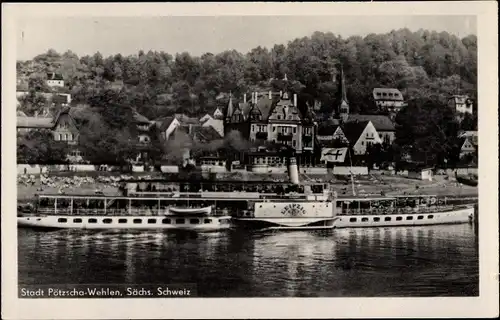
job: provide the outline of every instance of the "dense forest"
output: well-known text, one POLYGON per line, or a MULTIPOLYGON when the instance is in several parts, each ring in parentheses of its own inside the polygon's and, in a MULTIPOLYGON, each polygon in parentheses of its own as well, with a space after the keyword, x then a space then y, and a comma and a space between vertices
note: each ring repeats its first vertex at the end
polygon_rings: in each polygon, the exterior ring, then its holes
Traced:
MULTIPOLYGON (((385 34, 370 34, 365 37, 355 36, 343 38, 332 33, 316 32, 309 37, 305 37, 268 48, 258 47, 245 54, 234 50, 217 53, 205 53, 199 57, 193 56, 186 52, 173 55, 165 52, 141 51, 136 55, 124 56, 120 54, 104 57, 98 52, 91 56, 79 57, 71 51, 61 53, 51 50, 28 61, 17 61, 18 78, 26 80, 32 90, 44 90, 44 79, 47 72, 56 72, 64 75, 66 92, 71 93, 74 103, 87 104, 92 97, 109 88, 120 90, 131 105, 148 118, 156 118, 177 112, 199 116, 225 100, 216 99, 230 92, 237 98, 241 99, 243 93, 260 90, 281 89, 287 84, 289 90, 298 93, 300 102, 319 100, 325 109, 333 108, 337 88, 335 81, 339 63, 343 65, 352 112, 371 113, 376 112, 370 95, 374 87, 395 87, 401 89, 407 100, 429 98, 444 102, 450 94, 465 93, 476 99, 477 67, 477 37, 472 35, 462 39, 444 32, 419 31, 412 32, 406 28, 385 34), (286 84, 282 80, 285 75, 289 80, 286 84)), ((31 114, 44 100, 23 102, 23 107, 31 114)))

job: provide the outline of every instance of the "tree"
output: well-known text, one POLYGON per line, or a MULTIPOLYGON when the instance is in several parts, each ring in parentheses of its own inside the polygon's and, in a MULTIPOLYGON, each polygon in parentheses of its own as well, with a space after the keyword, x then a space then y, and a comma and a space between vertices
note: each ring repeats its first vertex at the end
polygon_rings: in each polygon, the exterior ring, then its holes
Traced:
POLYGON ((42 112, 44 108, 48 106, 48 101, 43 95, 38 92, 34 90, 29 90, 28 94, 18 98, 20 104, 19 109, 24 112, 28 116, 33 116, 37 113, 42 112))
POLYGON ((423 163, 427 165, 444 165, 446 161, 450 160, 452 152, 455 147, 459 127, 453 110, 444 105, 438 101, 426 99, 413 101, 399 112, 396 118, 396 138, 395 142, 398 146, 400 155, 408 153, 413 161, 423 163))
POLYGON ((49 131, 41 131, 36 130, 23 134, 17 134, 17 163, 42 164, 56 164, 65 163, 69 148, 65 142, 59 141, 54 141, 52 133, 49 131))

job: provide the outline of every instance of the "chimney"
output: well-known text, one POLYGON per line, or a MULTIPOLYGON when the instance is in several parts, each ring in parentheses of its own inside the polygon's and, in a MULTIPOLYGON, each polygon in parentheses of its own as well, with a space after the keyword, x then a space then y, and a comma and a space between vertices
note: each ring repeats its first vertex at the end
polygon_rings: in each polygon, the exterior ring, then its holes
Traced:
POLYGON ((287 160, 288 164, 288 172, 290 183, 297 185, 299 184, 299 176, 298 171, 297 162, 295 157, 289 156, 287 160))
POLYGON ((251 103, 254 104, 255 102, 254 92, 252 92, 251 95, 251 103))
POLYGON ((245 93, 243 99, 245 104, 246 102, 247 104, 246 94, 247 93, 245 93))
POLYGON ((255 92, 255 104, 257 104, 258 100, 258 94, 259 93, 255 92))
POLYGON ((269 91, 269 98, 271 101, 272 97, 272 91, 269 91))
POLYGON ((294 94, 293 99, 293 103, 294 107, 297 107, 297 94, 294 94))

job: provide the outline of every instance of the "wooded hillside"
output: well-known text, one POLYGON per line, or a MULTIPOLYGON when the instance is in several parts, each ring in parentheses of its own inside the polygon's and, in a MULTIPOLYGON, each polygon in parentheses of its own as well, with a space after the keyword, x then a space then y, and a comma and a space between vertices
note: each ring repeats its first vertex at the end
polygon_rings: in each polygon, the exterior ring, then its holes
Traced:
POLYGON ((477 67, 477 37, 472 35, 461 39, 447 33, 422 30, 412 32, 405 28, 385 34, 370 34, 365 37, 353 36, 346 39, 331 33, 316 32, 311 36, 276 45, 270 49, 258 47, 247 53, 241 53, 234 50, 217 53, 206 53, 199 57, 184 53, 173 55, 163 52, 141 51, 136 55, 124 56, 118 53, 114 56, 104 57, 99 52, 91 56, 79 57, 70 51, 61 54, 52 50, 37 56, 32 60, 17 62, 18 79, 26 79, 32 89, 43 89, 43 80, 48 72, 62 73, 66 82, 64 90, 72 94, 73 103, 88 103, 93 96, 105 89, 112 88, 119 89, 129 104, 150 119, 179 112, 191 115, 200 115, 212 109, 219 102, 215 99, 221 93, 231 92, 239 99, 243 93, 257 90, 280 89, 284 84, 280 81, 269 81, 273 78, 281 79, 286 75, 291 84, 291 90, 298 93, 300 102, 317 100, 321 101, 326 111, 332 108, 336 92, 335 77, 337 72, 336 65, 342 63, 345 74, 351 112, 371 113, 375 111, 371 96, 374 87, 395 87, 401 89, 406 99, 430 98, 444 102, 450 94, 465 93, 476 99, 477 67))

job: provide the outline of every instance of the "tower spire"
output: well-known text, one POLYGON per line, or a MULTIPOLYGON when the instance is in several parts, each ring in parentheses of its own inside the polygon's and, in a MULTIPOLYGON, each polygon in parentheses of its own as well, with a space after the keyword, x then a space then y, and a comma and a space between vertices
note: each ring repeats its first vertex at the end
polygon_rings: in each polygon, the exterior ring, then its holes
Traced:
POLYGON ((339 118, 344 122, 346 122, 349 115, 349 104, 347 98, 345 80, 345 78, 343 70, 343 66, 344 65, 340 64, 339 84, 339 96, 338 113, 339 118))
POLYGON ((340 65, 340 75, 339 88, 340 92, 341 104, 345 101, 347 104, 348 102, 346 93, 345 78, 343 70, 343 65, 340 65))
POLYGON ((232 99, 232 93, 230 92, 229 96, 229 100, 226 115, 226 120, 230 120, 232 116, 234 111, 232 99))

